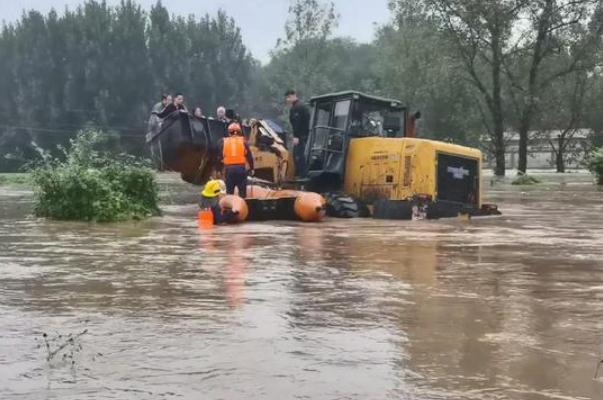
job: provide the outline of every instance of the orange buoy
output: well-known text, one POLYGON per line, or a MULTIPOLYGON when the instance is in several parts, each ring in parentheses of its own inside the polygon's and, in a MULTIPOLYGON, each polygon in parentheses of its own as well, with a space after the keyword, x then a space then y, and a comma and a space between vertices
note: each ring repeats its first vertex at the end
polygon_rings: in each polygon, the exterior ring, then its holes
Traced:
POLYGON ((249 212, 247 205, 244 199, 238 196, 234 195, 226 195, 220 200, 219 204, 221 208, 230 210, 237 215, 236 222, 243 222, 247 219, 249 212))
POLYGON ((294 204, 294 210, 296 215, 304 222, 318 222, 325 218, 326 210, 326 201, 321 195, 311 192, 300 192, 294 204))
POLYGON ((307 222, 318 222, 325 218, 326 212, 326 201, 319 193, 291 190, 274 190, 256 185, 250 185, 247 190, 248 194, 248 198, 262 200, 293 198, 295 199, 293 210, 294 214, 302 221, 307 222))

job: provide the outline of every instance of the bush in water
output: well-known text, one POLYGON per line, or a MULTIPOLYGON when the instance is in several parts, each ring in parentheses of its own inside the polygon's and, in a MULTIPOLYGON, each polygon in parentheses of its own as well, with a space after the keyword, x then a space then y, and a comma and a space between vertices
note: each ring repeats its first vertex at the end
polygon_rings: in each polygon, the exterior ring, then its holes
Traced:
POLYGON ((588 164, 590 171, 594 173, 597 177, 597 182, 599 185, 603 185, 603 146, 593 152, 589 158, 589 162, 588 164))
POLYGON ((91 129, 78 132, 77 138, 72 140, 69 150, 64 149, 65 161, 54 159, 47 160, 44 165, 34 168, 32 175, 35 193, 35 215, 56 219, 107 222, 143 218, 159 214, 158 201, 158 188, 153 171, 143 163, 131 157, 123 156, 112 157, 98 150, 106 137, 102 132, 91 129))
POLYGON ((513 185, 532 185, 537 184, 542 182, 535 177, 525 174, 518 173, 517 177, 510 183, 513 185))

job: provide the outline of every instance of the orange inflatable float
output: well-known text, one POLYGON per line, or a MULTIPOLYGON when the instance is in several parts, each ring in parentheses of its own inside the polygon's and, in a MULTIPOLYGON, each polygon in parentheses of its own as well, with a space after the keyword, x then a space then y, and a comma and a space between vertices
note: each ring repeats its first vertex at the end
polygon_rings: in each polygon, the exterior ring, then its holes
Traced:
POLYGON ((326 201, 319 193, 290 190, 274 190, 256 185, 250 185, 247 189, 247 201, 253 210, 256 217, 255 219, 298 219, 304 222, 318 222, 325 218, 326 210, 326 201), (266 202, 272 200, 273 205, 266 202), (265 204, 255 204, 259 201, 265 204), (269 216, 273 214, 272 218, 269 216))
POLYGON ((221 208, 230 210, 237 215, 236 223, 244 222, 247 218, 249 214, 249 210, 246 201, 242 198, 238 196, 234 195, 226 195, 220 199, 219 203, 221 208))

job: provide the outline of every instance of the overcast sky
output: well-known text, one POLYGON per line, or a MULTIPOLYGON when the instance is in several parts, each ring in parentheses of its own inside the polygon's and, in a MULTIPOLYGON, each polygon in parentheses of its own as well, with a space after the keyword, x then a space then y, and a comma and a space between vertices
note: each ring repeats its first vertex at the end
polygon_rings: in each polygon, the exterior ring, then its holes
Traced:
MULTIPOLYGON (((208 12, 213 15, 221 8, 234 18, 242 30, 245 42, 255 57, 263 61, 267 60, 269 50, 273 48, 277 39, 283 34, 283 28, 287 15, 289 0, 163 0, 163 4, 174 14, 192 14, 202 15, 208 12)), ((349 36, 360 42, 370 41, 373 37, 375 24, 382 24, 388 21, 389 13, 387 6, 388 0, 334 0, 340 19, 337 35, 349 36)), ((19 18, 23 9, 36 9, 46 13, 52 7, 60 11, 67 7, 74 8, 84 0, 0 0, 0 20, 11 22, 19 18)), ((149 8, 157 0, 138 0, 145 8, 149 8)), ((118 4, 120 0, 106 0, 111 4, 118 4)))

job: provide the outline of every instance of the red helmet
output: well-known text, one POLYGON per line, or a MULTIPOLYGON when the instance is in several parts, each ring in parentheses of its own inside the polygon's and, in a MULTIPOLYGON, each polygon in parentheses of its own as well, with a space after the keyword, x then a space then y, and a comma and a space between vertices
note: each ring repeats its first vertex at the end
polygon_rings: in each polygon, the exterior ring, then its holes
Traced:
POLYGON ((231 135, 239 134, 243 132, 242 131, 241 126, 237 123, 231 123, 228 127, 228 133, 231 135))

